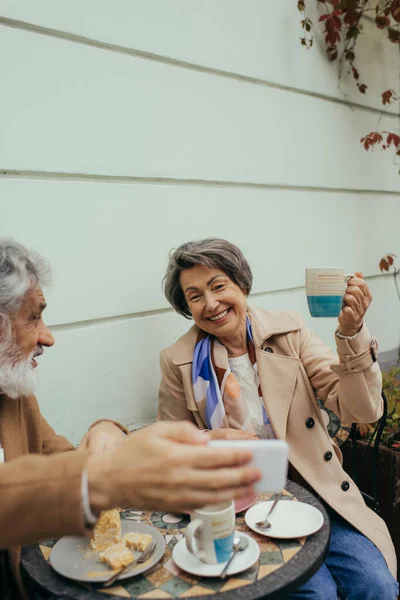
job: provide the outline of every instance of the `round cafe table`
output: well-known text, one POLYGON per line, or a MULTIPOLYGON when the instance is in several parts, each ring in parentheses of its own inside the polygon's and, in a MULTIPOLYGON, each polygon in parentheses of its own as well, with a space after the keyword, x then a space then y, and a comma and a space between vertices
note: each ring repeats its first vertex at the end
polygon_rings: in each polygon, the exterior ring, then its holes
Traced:
MULTIPOLYGON (((330 530, 329 518, 323 505, 309 492, 302 487, 289 481, 281 501, 301 501, 316 507, 323 513, 324 525, 318 532, 305 538, 286 540, 273 539, 250 532, 244 520, 244 513, 238 513, 236 521, 236 529, 249 533, 256 539, 260 546, 260 557, 258 562, 249 569, 224 580, 217 578, 196 577, 179 569, 172 560, 172 548, 183 536, 183 532, 189 521, 188 516, 152 511, 124 511, 120 517, 143 522, 156 527, 165 537, 166 549, 163 559, 151 570, 141 575, 122 581, 107 591, 112 597, 145 600, 167 600, 173 598, 185 598, 198 599, 206 596, 211 600, 255 600, 260 599, 281 600, 297 589, 315 573, 323 563, 328 549, 330 530)), ((35 592, 37 598, 53 599, 60 598, 73 600, 92 599, 105 600, 110 597, 101 590, 101 584, 95 585, 75 582, 58 575, 47 562, 53 545, 56 540, 48 540, 38 545, 24 546, 22 554, 22 569, 24 578, 29 588, 35 592)), ((257 498, 261 500, 269 499, 271 495, 263 494, 257 498)))

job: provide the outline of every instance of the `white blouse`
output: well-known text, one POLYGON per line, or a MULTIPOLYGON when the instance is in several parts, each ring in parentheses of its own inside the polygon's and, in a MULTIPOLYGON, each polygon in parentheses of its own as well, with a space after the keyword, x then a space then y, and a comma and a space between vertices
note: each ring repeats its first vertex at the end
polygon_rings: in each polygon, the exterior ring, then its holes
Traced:
POLYGON ((264 425, 262 406, 262 399, 259 395, 257 374, 250 360, 249 353, 238 357, 228 359, 231 371, 234 373, 248 408, 256 434, 261 438, 275 438, 271 425, 264 425))

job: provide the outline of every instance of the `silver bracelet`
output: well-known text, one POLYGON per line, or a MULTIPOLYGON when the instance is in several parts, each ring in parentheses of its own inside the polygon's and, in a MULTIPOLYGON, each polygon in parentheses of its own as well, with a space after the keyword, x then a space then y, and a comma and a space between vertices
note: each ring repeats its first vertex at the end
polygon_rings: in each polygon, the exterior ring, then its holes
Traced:
POLYGON ((362 326, 361 329, 355 334, 351 336, 346 336, 340 333, 340 331, 338 328, 335 332, 335 334, 338 338, 348 340, 354 340, 360 333, 362 329, 362 326))
POLYGON ((82 507, 85 523, 86 526, 92 527, 95 525, 98 519, 93 513, 91 509, 89 497, 89 487, 87 470, 85 468, 82 473, 81 483, 81 487, 82 507))

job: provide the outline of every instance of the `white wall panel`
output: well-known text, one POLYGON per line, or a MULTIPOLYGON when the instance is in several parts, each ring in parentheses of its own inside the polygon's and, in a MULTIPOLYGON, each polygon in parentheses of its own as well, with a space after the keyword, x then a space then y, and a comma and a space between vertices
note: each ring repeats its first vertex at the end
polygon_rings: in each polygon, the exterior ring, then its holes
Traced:
MULTIPOLYGON (((69 437, 74 443, 78 443, 90 424, 98 418, 114 418, 125 424, 137 423, 154 419, 156 414, 159 379, 159 351, 172 343, 189 328, 191 323, 173 313, 143 318, 124 319, 119 321, 74 328, 54 328, 56 343, 52 349, 47 349, 40 360, 39 371, 40 381, 38 396, 43 413, 57 431, 69 437)), ((387 313, 398 314, 399 305, 392 288, 393 282, 386 278, 379 278, 371 281, 375 297, 367 321, 371 332, 377 335, 382 350, 394 348, 399 338, 399 319, 391 321, 387 318, 387 313)), ((300 310, 308 324, 329 346, 334 347, 335 319, 312 319, 308 314, 304 290, 253 298, 252 304, 275 310, 300 310)))
POLYGON ((168 307, 160 288, 169 250, 185 241, 211 236, 227 238, 240 246, 251 264, 254 274, 254 292, 259 293, 303 286, 305 266, 343 266, 350 272, 361 269, 366 275, 377 274, 379 259, 386 253, 400 254, 400 200, 396 195, 349 194, 332 192, 256 189, 252 188, 142 184, 112 184, 101 182, 6 179, 0 180, 0 234, 11 236, 40 252, 50 260, 54 274, 54 284, 49 293, 48 321, 54 324, 148 311, 168 307))
MULTIPOLYGON (((0 153, 0 168, 156 177, 164 177, 343 188, 400 190, 400 180, 390 154, 366 153, 359 143, 360 137, 371 129, 371 114, 362 110, 352 112, 348 107, 314 98, 193 71, 6 28, 1 28, 0 54, 12 57, 13 68, 4 69, 0 105, 0 127, 2 134, 0 153)), ((388 123, 382 120, 382 128, 389 128, 388 123)))
MULTIPOLYGON (((125 47, 152 53, 195 64, 265 80, 273 83, 306 90, 381 108, 381 92, 398 84, 393 74, 398 68, 398 54, 396 46, 387 42, 386 33, 377 30, 373 22, 364 21, 364 32, 357 45, 358 66, 363 79, 369 87, 367 95, 359 94, 345 70, 339 90, 337 63, 331 64, 326 60, 320 24, 315 27, 315 46, 310 52, 300 47, 299 37, 303 34, 300 25, 301 16, 294 0, 280 0, 279 7, 266 0, 127 0, 100 1, 86 0, 83 6, 81 0, 17 0, 1 0, 0 15, 7 17, 125 47)), ((311 20, 317 24, 315 2, 308 2, 311 20)))

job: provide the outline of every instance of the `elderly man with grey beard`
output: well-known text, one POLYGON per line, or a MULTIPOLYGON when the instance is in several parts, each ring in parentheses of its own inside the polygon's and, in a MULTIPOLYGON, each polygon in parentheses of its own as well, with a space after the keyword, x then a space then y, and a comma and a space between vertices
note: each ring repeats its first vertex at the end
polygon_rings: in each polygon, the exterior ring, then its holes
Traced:
POLYGON ((83 439, 78 450, 64 437, 57 435, 41 414, 34 394, 37 358, 54 343, 53 336, 44 323, 42 314, 46 304, 42 287, 47 283, 49 270, 45 261, 12 240, 0 239, 0 600, 27 599, 29 595, 22 581, 19 566, 21 544, 34 542, 41 538, 65 535, 89 535, 100 511, 120 506, 164 510, 188 511, 204 505, 243 497, 251 492, 253 483, 260 478, 260 473, 248 465, 252 455, 248 452, 207 448, 208 435, 199 433, 190 423, 159 423, 128 436, 125 427, 112 421, 101 421, 94 424, 83 439))

